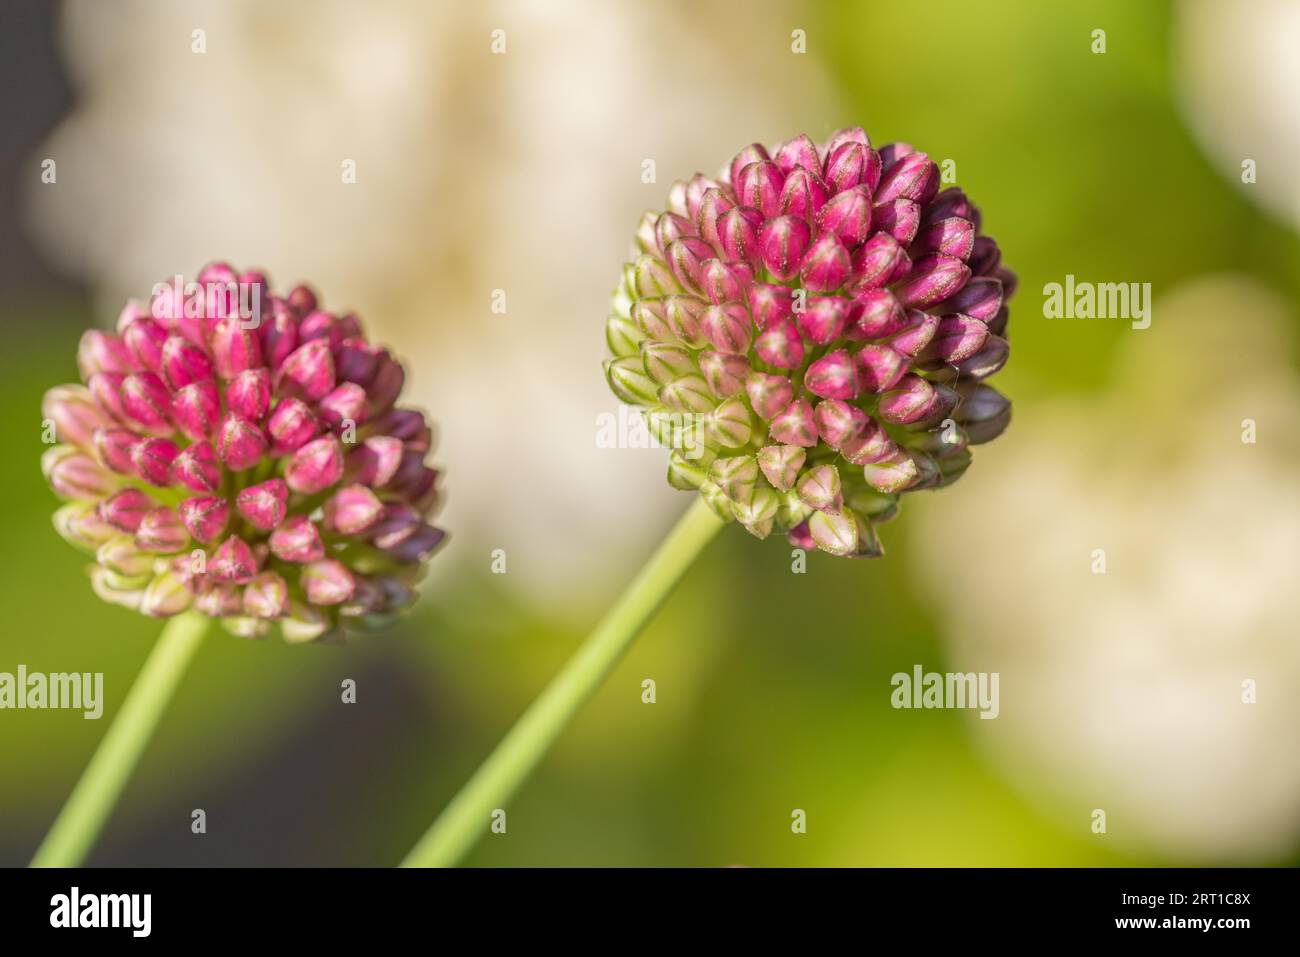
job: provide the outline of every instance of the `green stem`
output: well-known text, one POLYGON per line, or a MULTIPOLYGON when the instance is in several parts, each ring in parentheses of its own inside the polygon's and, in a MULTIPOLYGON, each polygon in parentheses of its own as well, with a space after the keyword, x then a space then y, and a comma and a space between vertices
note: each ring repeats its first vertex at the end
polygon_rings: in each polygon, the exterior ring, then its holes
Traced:
POLYGON ((131 773, 212 620, 191 610, 169 620, 101 743, 30 864, 34 867, 78 867, 88 854, 131 773))
POLYGON ((438 867, 455 865, 488 828, 493 811, 503 806, 534 769, 556 738, 598 687, 697 556, 724 525, 699 496, 585 642, 517 722, 402 862, 403 867, 438 867))

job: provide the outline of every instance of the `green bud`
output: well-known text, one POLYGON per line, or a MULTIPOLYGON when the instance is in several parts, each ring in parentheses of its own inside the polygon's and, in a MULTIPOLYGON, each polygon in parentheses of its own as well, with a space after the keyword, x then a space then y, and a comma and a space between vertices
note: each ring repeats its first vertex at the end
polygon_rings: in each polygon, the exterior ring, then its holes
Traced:
POLYGON ((749 443, 752 432, 752 419, 745 403, 740 397, 733 397, 724 401, 706 417, 704 426, 706 435, 710 442, 725 448, 742 448, 749 443))
POLYGON ((809 530, 819 549, 833 555, 844 556, 855 554, 858 548, 859 520, 850 510, 842 509, 836 512, 824 511, 815 511, 808 520, 809 530))
POLYGON ((757 464, 753 456, 737 456, 717 459, 713 464, 709 473, 711 479, 728 499, 735 503, 749 503, 754 493, 759 473, 757 464))
POLYGON ((620 315, 612 315, 607 319, 606 334, 607 343, 612 353, 617 357, 632 356, 637 354, 643 336, 631 320, 620 315))
POLYGON ((646 375, 641 358, 635 355, 606 360, 604 364, 606 375, 612 390, 624 402, 635 405, 655 405, 657 385, 646 375))

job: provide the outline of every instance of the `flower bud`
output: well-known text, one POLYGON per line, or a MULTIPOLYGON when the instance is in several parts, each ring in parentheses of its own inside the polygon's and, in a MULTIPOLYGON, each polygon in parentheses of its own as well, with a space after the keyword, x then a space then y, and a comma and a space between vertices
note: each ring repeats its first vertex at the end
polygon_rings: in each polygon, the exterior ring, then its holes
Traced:
POLYGON ((196 441, 211 438, 215 433, 221 417, 221 402, 217 384, 211 378, 199 382, 195 382, 177 391, 172 398, 172 417, 177 426, 186 436, 196 441))
POLYGON ((363 484, 353 484, 340 489, 326 502, 324 509, 324 520, 327 528, 342 535, 352 536, 360 534, 377 523, 383 511, 383 506, 377 495, 363 484))
POLYGON ((241 471, 250 468, 259 461, 268 448, 268 442, 266 436, 256 424, 229 411, 222 419, 218 429, 215 445, 215 450, 219 458, 226 467, 233 471, 241 471))
POLYGON ((278 457, 296 451, 320 432, 320 424, 307 405, 296 398, 286 398, 279 403, 267 422, 267 431, 273 443, 272 453, 278 457))
POLYGON ((275 572, 267 571, 254 577, 244 589, 242 597, 242 605, 244 613, 260 619, 277 619, 287 614, 290 606, 288 588, 284 578, 275 572))
POLYGON ((243 518, 256 529, 267 532, 275 528, 285 519, 288 488, 282 479, 271 479, 264 482, 244 488, 236 496, 236 509, 243 518))
POLYGON ((283 561, 299 564, 315 561, 324 556, 324 549, 318 530, 308 517, 300 515, 289 518, 271 533, 269 543, 272 554, 283 561))
POLYGON ((226 400, 229 411, 239 418, 255 423, 260 422, 266 415, 269 409, 272 395, 270 372, 265 368, 256 368, 242 371, 235 375, 226 388, 226 400))
POLYGON ((189 544, 190 538, 185 526, 175 511, 165 506, 160 506, 145 513, 136 531, 135 544, 142 550, 164 554, 170 554, 180 551, 189 544))
POLYGON ((193 595, 181 580, 170 571, 165 571, 153 577, 142 596, 139 608, 144 614, 156 617, 170 617, 185 611, 193 601, 193 595))
POLYGON ((69 385, 47 390, 42 402, 42 416, 54 422, 58 440, 86 448, 90 445, 94 434, 97 430, 111 427, 112 421, 95 400, 87 388, 79 385, 69 385))
POLYGON ((176 444, 169 439, 152 438, 139 441, 132 446, 131 461, 135 472, 148 483, 160 487, 168 487, 171 483, 172 466, 180 451, 176 444))
POLYGON ((208 496, 197 496, 183 500, 179 505, 177 510, 183 524, 193 538, 201 544, 207 544, 215 540, 224 530, 229 517, 229 506, 227 502, 219 498, 208 496))
POLYGON ((237 536, 230 536, 221 544, 208 562, 207 568, 209 577, 218 582, 227 582, 235 584, 245 584, 251 581, 258 570, 256 560, 249 545, 237 536))
POLYGON ((190 491, 212 493, 218 489, 221 477, 221 468, 211 444, 206 441, 199 441, 182 450, 172 464, 172 477, 179 484, 190 491))

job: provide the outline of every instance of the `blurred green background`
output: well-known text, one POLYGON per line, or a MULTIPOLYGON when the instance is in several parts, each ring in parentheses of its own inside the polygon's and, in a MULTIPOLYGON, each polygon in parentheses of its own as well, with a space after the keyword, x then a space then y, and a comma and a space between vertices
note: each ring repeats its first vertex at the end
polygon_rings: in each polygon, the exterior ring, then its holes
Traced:
MULTIPOLYGON (((508 835, 484 839, 468 862, 477 865, 1135 865, 1183 860, 1139 834, 1096 836, 1086 826, 1096 795, 1039 790, 988 757, 973 713, 890 709, 889 676, 918 664, 946 671, 945 620, 921 579, 934 559, 912 536, 909 518, 931 507, 923 496, 884 531, 887 559, 869 564, 811 557, 807 575, 790 575, 789 548, 727 529, 509 807, 508 835), (808 834, 791 834, 791 809, 807 810, 808 834), (657 704, 641 704, 641 680, 656 679, 657 704)), ((1022 284, 1011 309, 1012 360, 996 383, 1023 410, 1050 399, 1086 406, 1104 389, 1127 323, 1053 324, 1040 318, 1041 287, 1067 274, 1102 281, 1151 281, 1156 296, 1207 271, 1235 271, 1265 281, 1288 300, 1294 327, 1300 243, 1284 217, 1249 201, 1233 167, 1206 156, 1189 129, 1172 51, 1178 7, 1165 2, 759 4, 671 14, 699 27, 689 43, 647 32, 647 60, 714 56, 734 78, 731 89, 680 103, 675 134, 686 141, 735 97, 767 97, 766 59, 789 58, 790 29, 804 29, 818 82, 801 106, 813 136, 860 122, 878 144, 901 138, 952 159, 1022 284), (1107 53, 1090 52, 1093 29, 1106 29, 1107 53)), ((396 862, 567 656, 618 590, 617 581, 535 590, 489 572, 488 559, 453 527, 418 610, 393 631, 342 647, 295 647, 212 634, 193 666, 90 861, 104 865, 386 865, 396 862), (191 809, 207 811, 208 834, 190 834, 191 809), (340 703, 344 678, 358 681, 357 704, 340 703)), ((103 721, 84 721, 78 712, 0 712, 0 864, 25 864, 108 724, 159 629, 155 622, 100 602, 90 592, 79 556, 50 530, 55 500, 40 478, 40 397, 48 386, 75 379, 75 347, 82 329, 112 316, 95 302, 97 276, 53 261, 18 212, 43 139, 88 92, 64 85, 68 69, 53 18, 35 3, 6 9, 5 286, 0 378, 4 551, 0 669, 104 671, 108 704, 103 721), (19 73, 45 90, 20 109, 19 73)), ((633 3, 532 9, 502 5, 469 24, 445 11, 459 48, 480 47, 498 20, 521 49, 538 19, 570 17, 579 61, 592 19, 632 16, 633 3)), ((661 168, 658 187, 633 186, 608 217, 630 233, 638 207, 659 201, 669 178, 695 170, 661 168)), ((588 337, 598 355, 602 313, 546 317, 588 337)), ((1284 826, 1266 863, 1295 861, 1296 847, 1284 826)), ((547 510, 548 487, 521 478, 518 495, 547 510)), ((479 476, 446 460, 450 496, 479 476)), ((949 514, 954 563, 962 559, 962 510, 949 514)), ((622 248, 589 251, 600 259, 612 285, 622 248)), ((709 146, 694 161, 707 173, 730 157, 709 146)), ((674 519, 671 510, 647 517, 649 542, 674 519)), ((462 320, 443 308, 428 320, 444 334, 462 320)), ((999 455, 999 443, 980 449, 972 473, 999 455)), ((460 86, 438 94, 466 101, 477 94, 460 86)), ((751 139, 798 133, 791 128, 755 131, 751 139)), ((625 122, 635 131, 638 107, 628 103, 625 122)))

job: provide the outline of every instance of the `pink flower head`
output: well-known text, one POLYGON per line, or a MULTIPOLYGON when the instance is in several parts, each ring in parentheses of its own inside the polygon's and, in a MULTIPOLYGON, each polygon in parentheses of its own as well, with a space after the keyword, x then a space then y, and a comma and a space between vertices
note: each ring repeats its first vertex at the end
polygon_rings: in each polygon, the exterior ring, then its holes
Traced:
POLYGON ((50 487, 67 503, 55 515, 55 526, 67 540, 96 556, 90 579, 100 597, 155 616, 171 616, 189 608, 220 619, 234 635, 261 637, 277 621, 286 640, 301 641, 385 624, 414 599, 413 588, 426 560, 446 536, 429 522, 438 503, 437 472, 425 463, 433 435, 422 412, 397 405, 405 373, 387 350, 368 341, 355 314, 331 314, 306 285, 276 296, 264 275, 213 263, 191 284, 159 284, 149 304, 128 303, 114 333, 88 330, 77 353, 83 384, 59 386, 46 393, 42 411, 60 443, 47 451, 41 463, 50 487))
POLYGON ((997 243, 981 232, 981 214, 959 188, 940 189, 939 169, 927 155, 902 142, 875 149, 861 127, 838 131, 822 144, 802 135, 773 148, 746 146, 714 179, 700 175, 672 185, 666 211, 646 214, 637 233, 634 261, 625 265, 606 333, 613 356, 604 363, 609 384, 620 400, 647 408, 671 444, 669 483, 700 492, 722 519, 738 521, 759 538, 784 529, 793 545, 845 556, 882 555, 875 526, 896 514, 901 493, 946 485, 957 479, 971 461, 970 446, 996 438, 1010 420, 1010 403, 984 382, 1008 360, 1006 301, 1015 289, 1015 275, 1002 266, 997 243))

